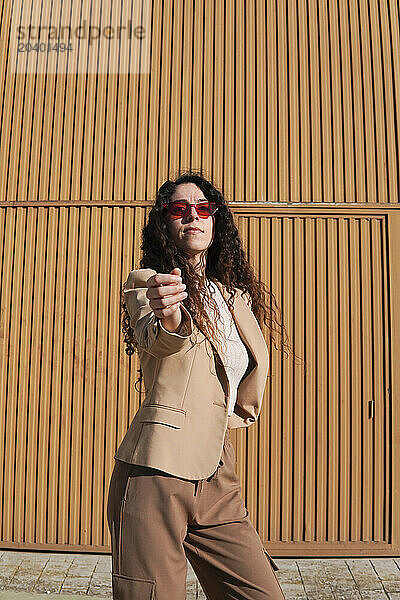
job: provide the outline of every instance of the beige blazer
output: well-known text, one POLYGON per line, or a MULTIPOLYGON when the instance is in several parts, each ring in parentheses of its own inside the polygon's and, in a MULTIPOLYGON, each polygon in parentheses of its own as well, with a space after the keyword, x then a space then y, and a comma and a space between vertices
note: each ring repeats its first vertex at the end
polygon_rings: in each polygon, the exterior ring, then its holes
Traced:
MULTIPOLYGON (((249 365, 238 386, 236 403, 233 414, 228 417, 229 382, 225 368, 215 360, 216 349, 200 329, 196 327, 188 310, 181 304, 184 326, 174 333, 166 330, 151 308, 146 294, 147 290, 146 281, 157 272, 152 269, 138 269, 130 272, 124 287, 125 302, 138 343, 138 353, 143 374, 145 397, 134 417, 114 457, 125 462, 153 467, 185 479, 204 479, 214 473, 221 457, 226 428, 248 427, 257 420, 260 413, 269 365, 268 350, 261 330, 247 300, 240 295, 240 290, 235 288, 234 307, 234 319, 240 336, 249 353, 249 365)), ((221 283, 213 279, 225 299, 230 296, 221 283)))

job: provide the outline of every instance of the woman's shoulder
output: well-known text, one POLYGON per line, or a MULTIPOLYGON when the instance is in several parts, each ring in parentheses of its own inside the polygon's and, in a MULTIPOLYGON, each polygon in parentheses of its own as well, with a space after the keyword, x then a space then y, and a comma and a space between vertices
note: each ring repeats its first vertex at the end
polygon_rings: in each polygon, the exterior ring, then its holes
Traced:
MULTIPOLYGON (((248 291, 242 289, 238 287, 233 287, 234 293, 234 300, 239 297, 240 297, 245 301, 248 306, 252 307, 252 301, 251 296, 248 291)), ((209 279, 213 285, 217 287, 217 289, 221 287, 224 292, 224 295, 229 296, 230 293, 225 285, 214 277, 210 277, 209 279)))

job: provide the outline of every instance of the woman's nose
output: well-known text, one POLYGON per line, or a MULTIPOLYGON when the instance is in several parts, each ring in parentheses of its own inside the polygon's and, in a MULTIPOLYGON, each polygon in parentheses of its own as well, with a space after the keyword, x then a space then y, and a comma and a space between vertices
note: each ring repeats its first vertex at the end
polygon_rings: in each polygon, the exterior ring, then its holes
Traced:
POLYGON ((187 218, 191 218, 194 214, 194 217, 198 217, 197 209, 196 211, 195 205, 190 205, 189 214, 188 212, 187 218))

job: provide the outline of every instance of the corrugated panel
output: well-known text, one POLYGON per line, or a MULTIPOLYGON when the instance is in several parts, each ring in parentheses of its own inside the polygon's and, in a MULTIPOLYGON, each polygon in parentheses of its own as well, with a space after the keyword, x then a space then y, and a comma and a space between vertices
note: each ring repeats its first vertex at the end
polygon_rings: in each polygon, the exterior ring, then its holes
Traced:
POLYGON ((266 216, 239 216, 239 230, 262 278, 275 293, 297 353, 307 362, 307 374, 290 360, 281 361, 280 353, 270 350, 271 363, 262 413, 258 425, 246 431, 237 430, 238 468, 248 507, 262 537, 274 552, 313 552, 318 548, 335 553, 374 547, 377 551, 392 543, 391 460, 390 350, 388 280, 386 261, 387 222, 383 216, 315 216, 271 215, 266 216))
MULTIPOLYGON (((399 203, 399 153, 398 149, 400 76, 399 9, 397 1, 359 0, 279 2, 268 0, 214 2, 207 0, 147 2, 151 15, 151 66, 149 74, 13 74, 9 48, 16 42, 9 29, 13 10, 17 11, 20 1, 1 3, 0 68, 0 201, 30 200, 89 201, 143 200, 153 197, 157 184, 183 167, 203 168, 223 189, 230 200, 289 202, 399 203)), ((70 0, 63 9, 77 23, 80 0, 70 0)), ((93 4, 93 23, 99 16, 100 4, 93 4)), ((31 0, 23 0, 24 14, 29 14, 31 0)), ((49 19, 50 7, 44 4, 44 22, 49 19)), ((82 46, 80 61, 87 59, 82 46)))
POLYGON ((0 403, 0 533, 3 547, 11 546, 109 550, 109 534, 105 516, 108 486, 114 461, 113 455, 138 407, 138 395, 133 386, 138 370, 137 354, 131 362, 123 350, 119 314, 119 295, 121 284, 134 263, 132 253, 139 255, 139 233, 144 223, 145 209, 82 207, 10 208, 0 209, 1 274, 0 403))
MULTIPOLYGON (((398 450, 398 417, 390 402, 390 337, 396 342, 397 315, 388 326, 388 285, 398 286, 396 255, 385 245, 398 236, 399 224, 394 210, 382 216, 376 204, 397 206, 399 193, 400 8, 395 0, 255 1, 168 0, 148 3, 151 14, 151 71, 143 74, 12 74, 9 25, 18 1, 0 3, 0 241, 2 268, 0 339, 0 487, 1 493, 0 529, 3 546, 110 550, 105 514, 106 496, 114 452, 141 400, 133 387, 139 364, 123 353, 118 307, 120 283, 139 258, 141 233, 147 208, 117 206, 117 202, 153 200, 158 184, 181 167, 203 168, 231 200, 309 203, 370 203, 370 215, 329 211, 316 216, 275 213, 265 204, 262 213, 239 217, 242 236, 263 278, 283 305, 286 322, 297 353, 309 362, 308 376, 271 350, 271 370, 261 422, 247 432, 237 432, 239 472, 254 522, 271 552, 327 552, 386 552, 400 530, 391 511, 392 460, 398 450), (35 201, 58 200, 59 206, 35 205, 35 201), (374 399, 375 418, 368 418, 368 401, 374 399), (25 207, 5 207, 16 200, 29 201, 25 207), (93 206, 71 206, 77 201, 93 202, 93 206)), ((75 18, 80 12, 80 0, 61 3, 75 18)), ((393 474, 393 503, 400 489, 393 474)), ((31 0, 23 0, 24 14, 29 14, 31 0)), ((93 3, 93 18, 99 15, 99 4, 93 3)), ((43 3, 44 15, 49 15, 50 5, 43 3)))
MULTIPOLYGON (((252 428, 235 432, 238 464, 245 500, 260 534, 274 552, 305 552, 321 547, 334 553, 345 550, 383 551, 391 541, 392 518, 389 481, 392 468, 390 431, 392 420, 389 398, 391 349, 388 323, 387 222, 385 216, 326 216, 273 214, 254 216, 238 215, 239 230, 250 257, 282 306, 286 324, 296 352, 307 361, 308 374, 270 349, 271 363, 261 420, 252 428), (369 415, 369 401, 374 401, 374 416, 369 415)), ((139 363, 125 355, 119 320, 119 287, 140 255, 140 234, 146 218, 146 209, 129 207, 29 207, 0 209, 1 277, 0 396, 0 527, 2 546, 15 546, 109 551, 109 534, 106 521, 106 500, 114 453, 141 401, 134 387, 139 363)))

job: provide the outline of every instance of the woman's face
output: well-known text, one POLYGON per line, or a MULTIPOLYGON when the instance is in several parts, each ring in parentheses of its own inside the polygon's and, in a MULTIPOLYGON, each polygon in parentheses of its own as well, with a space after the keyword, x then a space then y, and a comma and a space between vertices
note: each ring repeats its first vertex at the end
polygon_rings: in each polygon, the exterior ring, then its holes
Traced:
POLYGON ((211 215, 206 218, 202 218, 198 215, 194 205, 208 200, 198 186, 192 183, 185 183, 177 186, 175 191, 171 198, 171 202, 178 200, 184 201, 191 205, 190 213, 185 217, 173 219, 168 215, 168 228, 169 234, 177 246, 183 249, 188 256, 193 260, 194 265, 204 252, 212 243, 214 230, 214 217, 211 215), (197 228, 197 231, 190 231, 190 228, 197 228))

